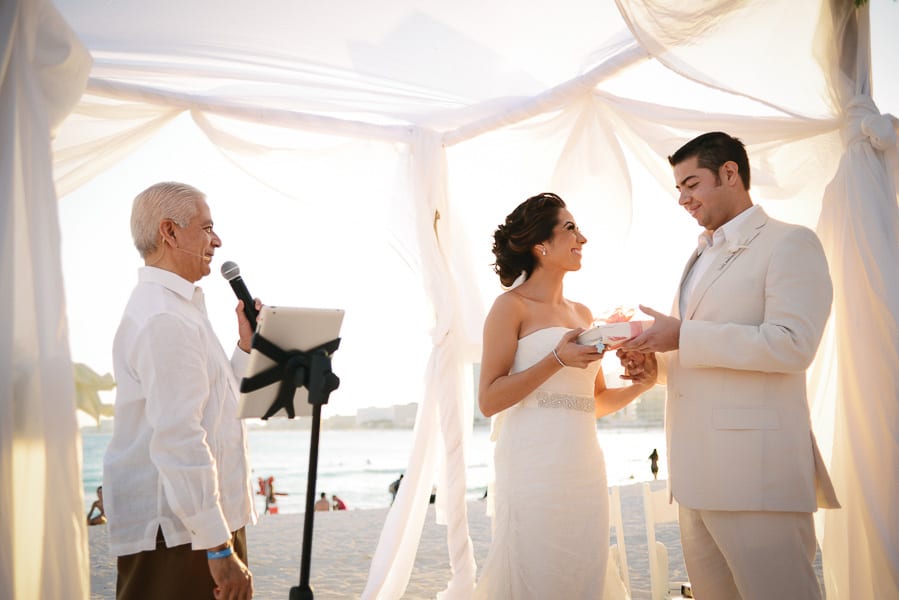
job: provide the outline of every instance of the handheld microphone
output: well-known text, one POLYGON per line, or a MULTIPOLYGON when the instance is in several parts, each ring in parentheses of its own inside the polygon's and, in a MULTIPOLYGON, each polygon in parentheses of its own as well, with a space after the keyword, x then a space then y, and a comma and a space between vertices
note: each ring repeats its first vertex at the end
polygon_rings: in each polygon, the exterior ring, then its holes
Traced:
POLYGON ((256 331, 257 319, 257 312, 255 308, 255 302, 240 275, 240 270, 237 264, 231 261, 225 261, 221 267, 221 274, 230 284, 238 299, 244 302, 244 312, 253 330, 256 331))

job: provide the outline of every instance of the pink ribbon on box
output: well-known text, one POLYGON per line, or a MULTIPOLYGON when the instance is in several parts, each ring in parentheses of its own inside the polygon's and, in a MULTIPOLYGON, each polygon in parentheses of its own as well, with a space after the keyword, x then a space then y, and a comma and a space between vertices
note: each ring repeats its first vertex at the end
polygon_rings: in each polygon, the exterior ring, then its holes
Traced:
POLYGON ((595 322, 608 323, 617 323, 630 321, 636 311, 632 308, 626 310, 619 306, 614 309, 608 316, 596 319, 595 322))
POLYGON ((626 322, 612 323, 602 327, 604 330, 602 340, 608 349, 615 349, 629 339, 641 334, 655 323, 653 320, 639 320, 626 322))
POLYGON ((641 334, 653 324, 654 320, 639 320, 637 321, 624 321, 601 324, 591 328, 581 334, 578 338, 578 343, 598 346, 602 345, 609 349, 615 349, 627 340, 641 334))

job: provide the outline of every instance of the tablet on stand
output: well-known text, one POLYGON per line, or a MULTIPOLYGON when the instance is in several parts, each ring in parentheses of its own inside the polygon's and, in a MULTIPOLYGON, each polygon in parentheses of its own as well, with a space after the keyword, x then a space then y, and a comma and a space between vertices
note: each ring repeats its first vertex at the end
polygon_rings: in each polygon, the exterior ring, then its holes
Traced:
POLYGON ((321 413, 322 404, 328 403, 329 394, 339 386, 339 379, 331 370, 331 357, 340 345, 339 333, 344 314, 343 309, 330 309, 264 306, 259 314, 253 339, 248 367, 240 386, 239 413, 240 418, 257 418, 267 419, 273 416, 312 416, 312 422, 299 585, 289 589, 289 600, 313 600, 313 592, 310 582, 311 549, 321 413))

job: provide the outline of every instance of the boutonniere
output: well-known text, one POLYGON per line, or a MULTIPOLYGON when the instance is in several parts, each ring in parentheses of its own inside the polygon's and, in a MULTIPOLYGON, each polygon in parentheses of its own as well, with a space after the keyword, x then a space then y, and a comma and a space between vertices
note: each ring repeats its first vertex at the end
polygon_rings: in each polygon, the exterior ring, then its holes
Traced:
POLYGON ((740 239, 729 241, 726 248, 728 254, 725 260, 719 265, 718 270, 722 270, 743 250, 749 247, 749 240, 744 238, 740 239))
POLYGON ((729 242, 726 249, 729 254, 734 254, 744 249, 748 248, 749 240, 745 239, 738 240, 734 240, 729 242))

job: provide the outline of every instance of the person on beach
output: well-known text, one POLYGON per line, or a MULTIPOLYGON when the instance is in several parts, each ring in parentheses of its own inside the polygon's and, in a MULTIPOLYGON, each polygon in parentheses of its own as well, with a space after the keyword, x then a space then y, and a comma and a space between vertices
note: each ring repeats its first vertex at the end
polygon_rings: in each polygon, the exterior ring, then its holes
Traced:
POLYGON ((97 487, 96 491, 97 499, 92 504, 87 514, 87 522, 89 526, 99 525, 107 523, 107 520, 103 504, 103 500, 102 485, 97 487), (96 510, 97 514, 95 516, 94 514, 96 510))
POLYGON ((328 500, 325 492, 321 492, 319 500, 316 501, 314 505, 314 511, 331 511, 331 504, 328 500))
POLYGON ((696 598, 769 598, 818 599, 822 596, 813 566, 817 546, 812 515, 818 507, 835 508, 839 505, 811 430, 806 391, 806 370, 814 357, 831 309, 832 289, 827 262, 820 242, 812 230, 772 219, 750 199, 750 166, 743 143, 724 132, 711 132, 690 141, 670 156, 680 203, 704 230, 698 247, 686 265, 670 316, 641 306, 656 321, 651 328, 624 344, 619 355, 628 375, 638 377, 649 353, 659 353, 660 378, 667 381, 666 420, 670 494, 678 503, 682 546, 689 579, 696 598))
POLYGON ((347 507, 344 501, 335 494, 332 494, 332 510, 347 510, 347 507))
POLYGON ((650 466, 654 481, 657 480, 658 476, 659 466, 658 464, 659 456, 656 448, 654 448, 652 452, 648 457, 651 462, 650 466))
POLYGON ((274 486, 274 476, 270 476, 265 480, 259 477, 260 486, 265 497, 265 514, 277 514, 278 512, 277 500, 276 496, 284 496, 289 494, 282 492, 276 492, 274 486))
POLYGON ((389 485, 388 488, 389 493, 391 493, 391 505, 395 499, 403 479, 404 474, 400 474, 400 476, 389 485))
POLYGON ((203 292, 195 283, 208 274, 215 250, 221 246, 204 194, 190 185, 165 181, 147 188, 134 199, 131 217, 132 236, 145 265, 138 272, 138 281, 125 308, 113 345, 116 392, 114 431, 104 458, 105 507, 109 517, 109 548, 117 558, 116 597, 120 600, 154 598, 179 599, 250 599, 253 594, 252 574, 247 567, 246 525, 256 521, 244 423, 238 417, 237 378, 245 370, 253 332, 239 301, 236 309, 239 341, 229 362, 206 314, 203 292))
POLYGON ((599 363, 604 351, 592 345, 579 345, 575 339, 594 319, 588 308, 563 296, 564 275, 581 268, 581 253, 586 240, 560 196, 544 192, 521 203, 494 232, 495 270, 507 291, 498 296, 485 321, 478 401, 484 416, 494 416, 492 438, 495 442, 494 536, 476 588, 475 599, 600 598, 604 591, 609 545, 609 502, 603 455, 597 440, 596 419, 623 407, 654 385, 655 375, 647 368, 631 386, 607 389, 599 363), (560 495, 572 499, 563 510, 554 510, 560 495))

